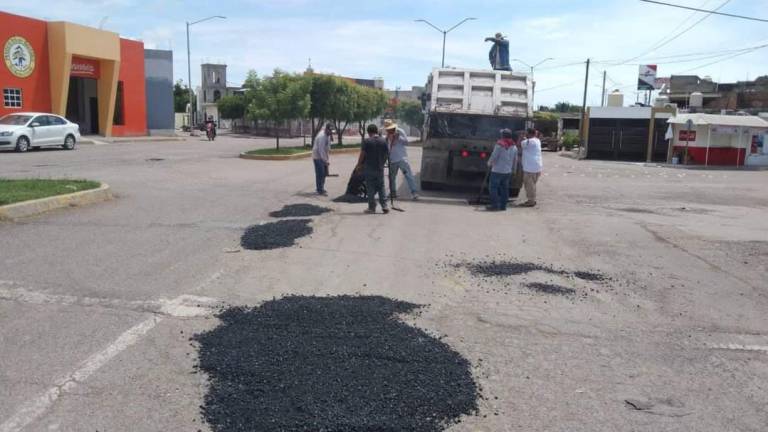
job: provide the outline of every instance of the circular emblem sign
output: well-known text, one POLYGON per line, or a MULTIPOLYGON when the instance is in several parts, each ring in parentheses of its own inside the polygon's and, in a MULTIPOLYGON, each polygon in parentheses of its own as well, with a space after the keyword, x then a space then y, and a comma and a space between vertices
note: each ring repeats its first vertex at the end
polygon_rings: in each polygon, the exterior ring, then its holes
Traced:
POLYGON ((19 36, 15 36, 8 39, 4 47, 4 60, 6 65, 12 74, 18 77, 25 78, 32 74, 35 67, 35 54, 33 49, 27 40, 19 36))

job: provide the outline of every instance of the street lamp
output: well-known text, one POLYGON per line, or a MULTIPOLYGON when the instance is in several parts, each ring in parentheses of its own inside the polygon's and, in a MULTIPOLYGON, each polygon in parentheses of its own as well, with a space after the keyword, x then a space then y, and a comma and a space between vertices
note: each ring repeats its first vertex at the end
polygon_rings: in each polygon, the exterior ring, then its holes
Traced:
POLYGON ((555 60, 552 58, 546 58, 532 66, 525 62, 519 59, 512 59, 512 61, 516 61, 530 68, 530 70, 532 85, 531 103, 534 111, 536 111, 535 104, 535 88, 534 73, 534 69, 545 62, 551 60, 555 60))
POLYGON ((458 27, 467 21, 474 20, 478 18, 468 17, 458 23, 452 27, 446 30, 441 29, 426 20, 422 19, 415 20, 415 22, 422 22, 430 26, 438 31, 443 34, 442 58, 441 67, 445 67, 445 53, 446 35, 450 32, 458 27))
POLYGON ((187 46, 188 68, 188 75, 189 97, 189 108, 188 112, 189 118, 190 134, 194 135, 193 123, 192 119, 193 105, 193 93, 191 79, 191 66, 190 47, 189 26, 200 23, 209 20, 217 18, 226 19, 226 17, 217 15, 216 16, 212 16, 192 22, 186 22, 186 38, 187 46))

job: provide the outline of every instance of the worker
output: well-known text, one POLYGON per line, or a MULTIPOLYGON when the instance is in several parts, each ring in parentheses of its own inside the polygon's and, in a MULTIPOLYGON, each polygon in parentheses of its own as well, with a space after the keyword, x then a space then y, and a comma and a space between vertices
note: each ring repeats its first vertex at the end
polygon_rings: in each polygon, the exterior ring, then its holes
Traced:
POLYGON ((328 174, 330 146, 333 139, 332 132, 332 127, 331 123, 327 123, 322 131, 317 134, 313 143, 312 154, 316 180, 316 193, 324 196, 328 193, 325 189, 325 181, 328 174))
POLYGON ((493 69, 496 70, 504 70, 508 71, 511 70, 509 59, 509 41, 500 33, 496 33, 494 37, 488 37, 484 40, 487 42, 493 42, 493 45, 489 52, 489 60, 493 69))
POLYGON ((384 128, 386 131, 390 157, 389 166, 389 172, 390 190, 391 198, 396 198, 396 179, 398 171, 402 171, 410 190, 412 199, 417 201, 419 198, 416 183, 410 166, 407 157, 407 148, 408 140, 404 131, 394 122, 390 118, 384 121, 384 128))
POLYGON ((370 124, 367 128, 368 137, 363 142, 356 170, 361 167, 365 177, 368 205, 364 213, 373 214, 376 210, 376 196, 377 194, 384 214, 388 213, 386 197, 384 190, 384 168, 389 156, 389 151, 387 143, 379 134, 378 127, 374 124, 370 124))
POLYGON ((530 127, 527 131, 527 138, 521 142, 522 156, 523 180, 527 201, 520 206, 527 207, 534 207, 536 204, 536 185, 542 171, 543 164, 542 159, 541 144, 540 140, 536 137, 537 131, 530 127))
POLYGON ((487 210, 492 211, 505 211, 507 207, 507 203, 509 199, 509 190, 510 180, 516 171, 518 150, 511 130, 507 129, 500 130, 501 137, 497 142, 491 155, 487 163, 491 170, 489 178, 489 191, 491 204, 487 206, 487 210))

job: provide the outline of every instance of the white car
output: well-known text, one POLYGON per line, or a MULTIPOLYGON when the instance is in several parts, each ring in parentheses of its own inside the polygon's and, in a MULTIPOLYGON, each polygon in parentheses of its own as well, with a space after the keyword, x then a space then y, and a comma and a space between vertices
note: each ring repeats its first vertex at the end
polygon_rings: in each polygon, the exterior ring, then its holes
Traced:
POLYGON ((79 126, 58 115, 43 113, 23 112, 6 115, 0 118, 0 149, 13 148, 18 152, 25 152, 31 148, 46 147, 62 147, 68 150, 73 150, 80 137, 79 126))

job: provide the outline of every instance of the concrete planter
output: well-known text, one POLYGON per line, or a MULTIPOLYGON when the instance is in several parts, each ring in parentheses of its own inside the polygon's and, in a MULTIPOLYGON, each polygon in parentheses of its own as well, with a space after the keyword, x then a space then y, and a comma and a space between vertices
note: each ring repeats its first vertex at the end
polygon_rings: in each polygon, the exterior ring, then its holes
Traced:
POLYGON ((87 205, 108 200, 112 198, 112 196, 109 185, 103 182, 99 188, 83 191, 16 203, 3 206, 0 206, 0 220, 13 220, 40 214, 56 209, 68 207, 75 207, 87 205))
MULTIPOLYGON (((309 151, 288 155, 260 155, 248 154, 244 152, 239 155, 240 158, 251 160, 288 160, 303 159, 311 157, 312 153, 310 149, 309 151)), ((360 152, 360 147, 350 147, 352 148, 331 149, 331 154, 356 154, 360 152)))

